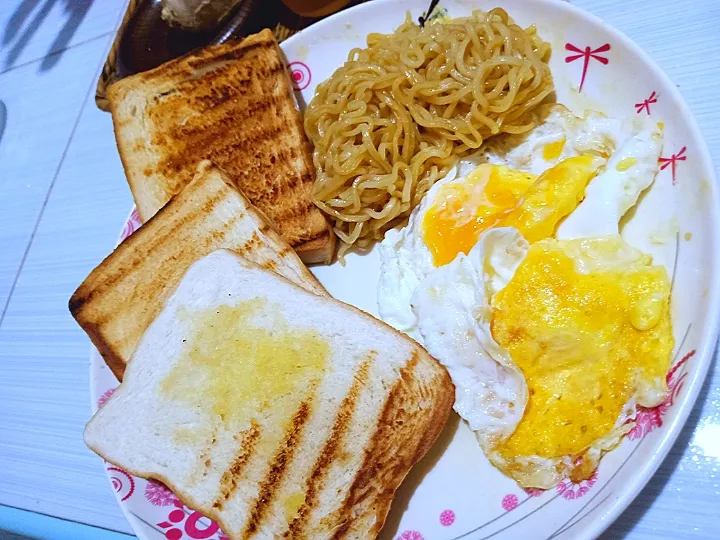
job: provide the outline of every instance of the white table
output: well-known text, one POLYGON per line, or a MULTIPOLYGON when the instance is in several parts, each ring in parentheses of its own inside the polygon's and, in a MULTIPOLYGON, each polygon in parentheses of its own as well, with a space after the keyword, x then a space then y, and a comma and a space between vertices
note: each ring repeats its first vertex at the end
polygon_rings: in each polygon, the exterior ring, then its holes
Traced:
MULTIPOLYGON (((109 115, 96 109, 93 98, 96 79, 124 7, 124 0, 3 0, 0 9, 0 133, 5 109, 6 121, 0 145, 0 427, 0 528, 20 528, 50 537, 101 538, 110 533, 74 525, 69 534, 63 527, 67 524, 13 511, 9 506, 114 531, 131 532, 114 500, 99 460, 84 447, 80 433, 90 413, 88 390, 88 341, 67 312, 67 301, 72 291, 112 247, 132 203, 116 150, 109 115)), ((713 370, 682 436, 656 476, 607 534, 606 538, 673 539, 720 538, 720 374, 713 370)), ((572 0, 628 34, 658 61, 680 88, 699 121, 717 164, 720 158, 720 0, 572 0)))

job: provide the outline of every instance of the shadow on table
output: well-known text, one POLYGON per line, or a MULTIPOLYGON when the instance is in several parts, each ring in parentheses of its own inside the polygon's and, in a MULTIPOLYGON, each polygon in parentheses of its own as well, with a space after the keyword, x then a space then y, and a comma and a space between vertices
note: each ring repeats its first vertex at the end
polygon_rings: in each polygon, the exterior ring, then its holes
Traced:
POLYGON ((31 537, 23 536, 0 529, 0 540, 32 540, 31 537))
POLYGON ((1 99, 0 102, 0 143, 2 142, 3 136, 7 123, 7 107, 1 99))
POLYGON ((686 448, 688 447, 706 405, 707 397, 710 390, 715 368, 715 359, 718 352, 717 345, 713 355, 713 360, 696 402, 677 440, 671 449, 668 455, 652 478, 629 507, 607 530, 604 534, 600 536, 598 540, 619 540, 627 537, 632 531, 664 489, 683 456, 686 448))
POLYGON ((64 51, 68 46, 77 29, 87 13, 94 0, 43 0, 22 0, 8 21, 2 37, 2 47, 10 47, 5 58, 3 68, 0 72, 10 69, 15 63, 56 4, 61 4, 67 18, 50 47, 40 65, 40 71, 47 71, 56 65, 64 51), (34 18, 30 18, 34 12, 34 18))

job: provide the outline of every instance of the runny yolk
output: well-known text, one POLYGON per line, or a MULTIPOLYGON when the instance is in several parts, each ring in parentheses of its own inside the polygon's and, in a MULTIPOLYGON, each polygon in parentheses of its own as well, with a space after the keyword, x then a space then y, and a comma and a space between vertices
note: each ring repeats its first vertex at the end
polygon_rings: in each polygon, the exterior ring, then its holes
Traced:
POLYGON ((424 241, 432 253, 434 265, 438 267, 452 262, 459 253, 467 254, 476 243, 481 233, 495 224, 502 215, 516 207, 528 189, 536 179, 535 175, 496 165, 482 164, 469 174, 464 182, 451 183, 441 187, 435 196, 434 203, 424 216, 422 226, 424 241))
POLYGON ((564 160, 544 172, 526 192, 520 205, 500 219, 497 226, 515 227, 528 242, 532 243, 552 236, 560 220, 571 213, 584 197, 586 186, 597 173, 600 161, 590 155, 581 155, 564 160))
POLYGON ((559 140, 548 144, 544 146, 543 151, 543 159, 546 161, 553 161, 557 159, 561 156, 563 150, 567 139, 563 138, 559 140))
POLYGON ((436 267, 451 263, 460 252, 467 254, 477 242, 481 232, 493 227, 515 227, 530 244, 551 237, 561 219, 570 214, 584 197, 585 188, 597 172, 602 160, 589 155, 582 155, 563 160, 537 177, 531 174, 497 165, 483 164, 468 175, 465 181, 446 184, 439 189, 422 222, 423 238, 431 253, 436 267))

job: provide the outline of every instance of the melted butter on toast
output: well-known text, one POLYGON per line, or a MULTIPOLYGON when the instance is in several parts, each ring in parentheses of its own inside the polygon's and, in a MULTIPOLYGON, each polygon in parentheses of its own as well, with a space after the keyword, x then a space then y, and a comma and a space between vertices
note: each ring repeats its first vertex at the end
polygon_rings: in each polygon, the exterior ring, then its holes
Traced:
POLYGON ((314 331, 289 327, 277 304, 269 303, 263 297, 232 305, 223 305, 207 310, 182 314, 181 318, 189 317, 192 322, 183 354, 159 386, 160 392, 169 399, 186 403, 204 410, 227 425, 238 426, 247 424, 258 414, 270 409, 273 414, 292 413, 310 389, 318 383, 328 366, 331 346, 314 331))

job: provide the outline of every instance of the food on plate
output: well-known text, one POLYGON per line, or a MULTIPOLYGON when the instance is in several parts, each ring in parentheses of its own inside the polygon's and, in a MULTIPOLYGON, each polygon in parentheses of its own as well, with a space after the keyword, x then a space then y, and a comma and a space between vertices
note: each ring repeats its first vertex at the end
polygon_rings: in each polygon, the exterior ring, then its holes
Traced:
MULTIPOLYGON (((578 482, 591 477, 605 453, 614 449, 634 426, 638 407, 658 407, 668 396, 666 380, 673 343, 668 270, 633 245, 622 224, 657 176, 663 129, 647 115, 616 119, 588 110, 581 118, 554 101, 549 47, 531 26, 523 30, 500 8, 459 19, 440 17, 418 26, 410 16, 393 34, 372 34, 316 92, 301 120, 281 53, 269 29, 236 43, 204 49, 113 85, 109 93, 119 151, 143 226, 87 277, 70 300, 70 309, 122 384, 86 426, 85 443, 107 461, 135 475, 164 482, 187 505, 219 523, 227 537, 373 538, 380 532, 399 484, 437 439, 452 406, 468 424, 491 464, 525 488, 548 489, 567 479, 578 482), (379 316, 396 329, 332 298, 302 263, 331 262, 337 234, 341 252, 380 240, 379 316)), ((210 2, 164 1, 166 16, 198 26, 210 2)), ((220 17, 237 2, 214 3, 220 17)))
POLYGON ((523 487, 550 488, 567 477, 577 482, 593 474, 603 453, 614 448, 632 427, 636 406, 650 407, 659 405, 667 395, 666 378, 673 342, 670 314, 670 282, 666 269, 623 240, 618 223, 655 179, 662 142, 661 129, 648 118, 614 119, 590 111, 580 119, 558 104, 534 113, 546 119, 527 134, 494 138, 477 153, 459 162, 446 177, 435 184, 412 213, 405 229, 388 231, 380 246, 381 266, 378 301, 381 318, 418 340, 447 367, 456 387, 455 410, 467 421, 491 462, 523 487))
POLYGON ((554 89, 548 63, 551 46, 538 36, 534 27, 523 29, 512 22, 504 10, 495 9, 485 13, 476 10, 471 17, 430 22, 422 29, 409 18, 392 34, 369 34, 366 49, 353 49, 345 64, 319 86, 305 113, 305 129, 314 145, 313 158, 317 176, 313 189, 314 202, 334 220, 336 232, 343 243, 340 253, 354 243, 365 248, 408 216, 434 183, 447 175, 459 157, 479 149, 488 138, 501 133, 525 133, 537 124, 530 114, 554 89))
POLYGON ((528 241, 551 236, 559 221, 573 211, 583 196, 586 186, 604 163, 604 159, 588 155, 583 155, 566 159, 542 173, 539 177, 501 165, 482 164, 469 174, 464 182, 456 180, 440 187, 432 200, 433 204, 424 214, 422 229, 425 243, 432 253, 434 266, 440 266, 451 262, 459 252, 468 253, 477 241, 481 232, 493 226, 512 226, 518 229, 528 241))
POLYGON ((567 474, 576 479, 588 478, 597 467, 601 452, 615 446, 631 426, 626 423, 635 406, 652 407, 660 405, 667 394, 666 378, 673 344, 669 312, 670 283, 664 266, 651 266, 651 257, 629 247, 618 235, 566 241, 549 239, 533 244, 508 285, 496 294, 493 301, 492 336, 522 370, 531 396, 522 419, 510 437, 492 449, 491 459, 501 470, 509 470, 525 484, 551 487, 567 474))
POLYGON ((416 343, 368 315, 335 300, 309 292, 231 252, 219 249, 193 264, 142 337, 121 385, 85 427, 85 443, 103 458, 132 474, 165 482, 183 502, 217 522, 229 538, 278 538, 286 535, 299 538, 374 538, 382 527, 397 488, 414 463, 428 451, 444 425, 453 400, 453 387, 445 370, 416 343))
POLYGON ((333 256, 335 238, 322 212, 312 203, 311 193, 314 174, 308 142, 291 88, 290 79, 278 46, 268 29, 241 41, 202 49, 153 69, 121 80, 110 87, 109 95, 118 148, 141 220, 147 221, 192 179, 198 162, 207 158, 224 171, 249 200, 258 207, 306 263, 329 262, 333 256))
POLYGON ((178 26, 189 30, 206 31, 217 27, 232 11, 238 5, 245 0, 161 0, 162 6, 162 18, 172 26, 178 26))
POLYGON ((631 428, 636 406, 658 406, 666 396, 665 376, 673 343, 669 315, 669 281, 664 267, 652 266, 648 257, 628 245, 617 235, 567 241, 545 239, 530 246, 513 227, 487 230, 467 256, 461 253, 452 263, 435 269, 419 284, 411 300, 418 319, 418 332, 427 350, 446 365, 456 387, 456 411, 469 422, 489 460, 523 487, 550 488, 567 477, 577 482, 592 475, 603 453, 612 449, 631 428))
MULTIPOLYGON (((608 117, 591 111, 580 119, 561 105, 553 105, 536 112, 537 120, 547 118, 527 134, 504 136, 490 140, 478 153, 461 160, 446 176, 435 184, 412 214, 406 228, 388 231, 379 249, 383 263, 378 296, 378 306, 381 317, 400 330, 413 334, 417 322, 410 309, 410 297, 418 282, 440 263, 451 262, 459 252, 467 254, 485 228, 494 225, 497 216, 518 204, 537 176, 545 173, 545 179, 556 179, 558 187, 567 177, 548 176, 553 168, 572 157, 589 156, 608 162, 586 188, 584 201, 557 227, 557 237, 563 239, 619 233, 618 221, 636 202, 641 193, 654 181, 662 143, 662 135, 656 123, 640 116, 622 120, 608 117)), ((572 201, 573 194, 566 192, 566 200, 572 201)))
POLYGON ((258 212, 221 171, 206 161, 199 165, 194 179, 161 210, 125 241, 87 277, 70 299, 70 310, 80 325, 87 333, 117 378, 122 381, 124 371, 147 327, 157 315, 182 276, 193 262, 219 248, 230 249, 264 268, 274 271, 313 293, 323 295, 327 293, 284 240, 270 228, 258 212))
POLYGON ((483 149, 484 157, 491 162, 538 174, 550 164, 584 153, 610 158, 602 177, 588 186, 580 207, 561 223, 557 231, 557 238, 567 239, 617 233, 620 220, 636 203, 640 194, 652 184, 657 170, 662 143, 662 130, 658 124, 646 117, 639 116, 622 119, 608 117, 588 110, 582 118, 576 117, 564 105, 545 105, 534 112, 538 117, 539 126, 524 136, 507 136, 491 140, 483 149))

